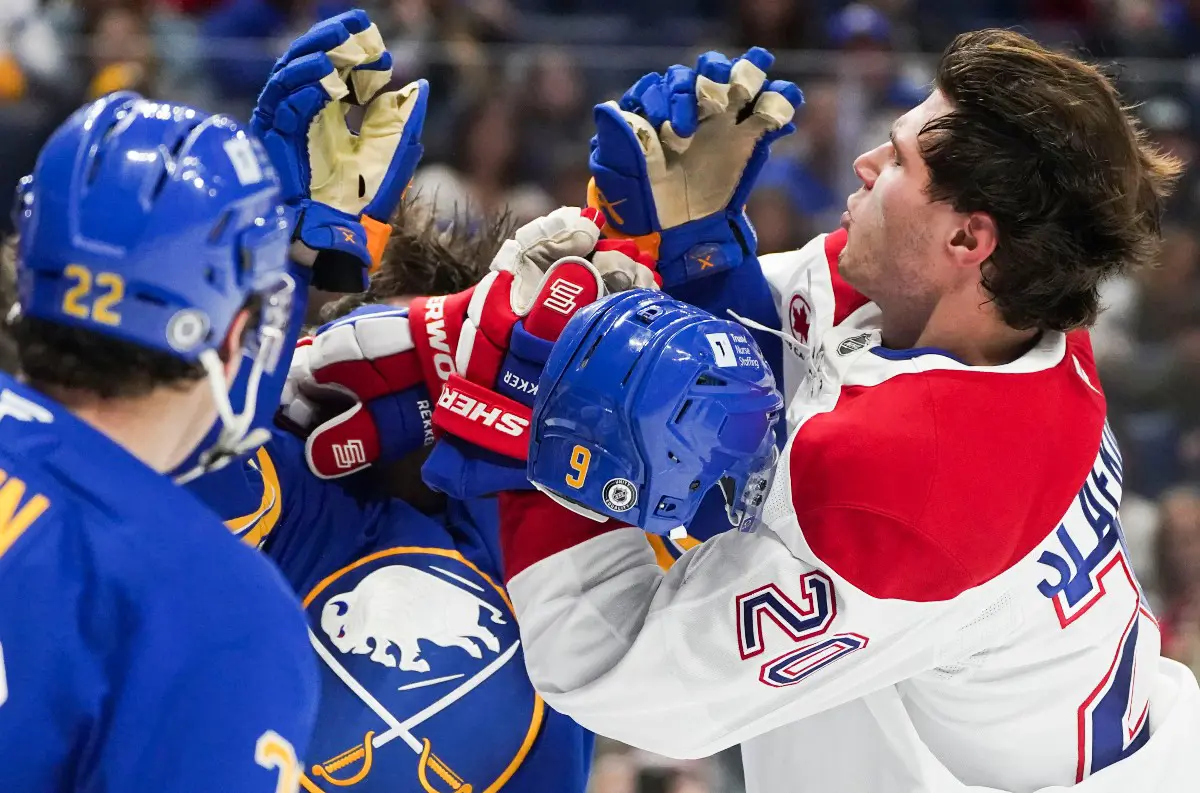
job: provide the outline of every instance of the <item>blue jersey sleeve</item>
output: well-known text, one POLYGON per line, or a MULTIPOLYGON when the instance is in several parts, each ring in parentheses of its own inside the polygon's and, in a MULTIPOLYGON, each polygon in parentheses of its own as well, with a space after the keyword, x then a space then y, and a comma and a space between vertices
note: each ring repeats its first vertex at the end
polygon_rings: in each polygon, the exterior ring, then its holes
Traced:
MULTIPOLYGON (((214 635, 212 645, 198 644, 189 653, 189 661, 176 673, 158 653, 136 661, 138 688, 128 693, 130 707, 118 713, 111 726, 111 735, 146 735, 150 740, 109 740, 99 761, 103 777, 86 791, 154 790, 158 793, 190 793, 199 789, 235 793, 268 793, 295 790, 316 717, 317 681, 314 659, 307 646, 299 646, 295 639, 302 617, 298 609, 276 625, 262 623, 252 635, 236 641, 214 635)), ((262 615, 263 603, 253 606, 257 615, 262 615)))

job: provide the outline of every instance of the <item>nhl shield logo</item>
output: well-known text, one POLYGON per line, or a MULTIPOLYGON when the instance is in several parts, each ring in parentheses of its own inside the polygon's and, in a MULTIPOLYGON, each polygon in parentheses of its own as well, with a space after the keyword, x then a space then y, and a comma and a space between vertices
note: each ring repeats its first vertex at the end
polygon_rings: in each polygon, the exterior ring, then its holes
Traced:
POLYGON ((866 347, 870 340, 870 334, 864 333, 843 340, 837 347, 837 353, 843 356, 862 349, 866 347))
POLYGON ((607 508, 615 512, 625 512, 632 508, 637 503, 637 487, 630 480, 623 478, 613 478, 606 483, 602 491, 602 501, 607 508))
POLYGON ((310 793, 356 787, 359 793, 495 790, 515 772, 529 752, 543 721, 544 705, 527 679, 512 607, 503 589, 456 551, 439 548, 400 547, 375 552, 325 578, 304 600, 310 623, 310 640, 321 662, 322 694, 304 787, 310 793))

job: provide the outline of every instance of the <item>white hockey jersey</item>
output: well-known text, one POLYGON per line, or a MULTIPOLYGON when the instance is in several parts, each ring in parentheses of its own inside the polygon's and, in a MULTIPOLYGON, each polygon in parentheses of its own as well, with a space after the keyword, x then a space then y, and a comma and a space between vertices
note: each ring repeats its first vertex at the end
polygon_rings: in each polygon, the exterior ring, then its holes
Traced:
POLYGON ((842 793, 1074 790, 1091 793, 1200 790, 1200 689, 1190 671, 1160 656, 1160 633, 1129 565, 1118 516, 1123 472, 1086 333, 1047 334, 1024 357, 1000 367, 969 367, 939 349, 891 350, 881 347, 877 308, 840 279, 835 266, 845 233, 815 239, 801 251, 763 258, 763 267, 799 349, 784 353, 790 439, 781 458, 760 526, 752 533, 729 532, 692 549, 664 573, 639 530, 578 518, 537 493, 507 494, 502 501, 505 564, 531 677, 549 704, 601 734, 662 754, 696 758, 742 742, 749 792, 837 790, 842 793))

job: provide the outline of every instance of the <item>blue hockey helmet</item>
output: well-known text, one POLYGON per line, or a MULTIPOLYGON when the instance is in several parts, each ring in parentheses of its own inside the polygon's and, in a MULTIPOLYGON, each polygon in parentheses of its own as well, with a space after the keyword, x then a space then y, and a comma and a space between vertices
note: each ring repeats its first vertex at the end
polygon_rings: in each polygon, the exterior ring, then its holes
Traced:
POLYGON ((253 380, 277 364, 295 287, 287 274, 288 224, 281 201, 279 180, 260 143, 226 115, 210 115, 189 106, 149 101, 131 92, 117 92, 79 109, 53 133, 40 152, 33 174, 22 181, 17 198, 19 312, 25 315, 102 334, 203 365, 214 387, 223 424, 222 443, 245 441, 245 414, 234 415, 218 352, 237 314, 255 294, 264 300, 260 324, 244 337, 254 354, 253 380))
POLYGON ((662 535, 690 522, 707 491, 715 485, 722 490, 731 524, 744 530, 753 524, 764 502, 777 455, 774 428, 784 407, 772 373, 745 327, 650 290, 630 290, 588 306, 571 319, 554 348, 541 379, 533 416, 527 476, 540 489, 574 510, 615 518, 662 535))

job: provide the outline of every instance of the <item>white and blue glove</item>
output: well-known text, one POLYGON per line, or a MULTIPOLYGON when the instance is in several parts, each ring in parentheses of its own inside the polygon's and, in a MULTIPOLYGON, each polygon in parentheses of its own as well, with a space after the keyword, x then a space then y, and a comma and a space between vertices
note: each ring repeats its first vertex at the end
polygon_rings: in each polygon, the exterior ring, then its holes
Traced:
POLYGON ((396 91, 381 92, 391 79, 392 60, 377 29, 362 10, 353 10, 319 23, 297 39, 277 62, 253 112, 250 129, 262 140, 282 180, 284 201, 292 211, 296 240, 315 252, 314 287, 347 293, 365 288, 367 274, 377 265, 390 232, 389 220, 396 209, 422 155, 421 136, 429 93, 428 83, 420 79, 396 91), (354 103, 366 107, 358 134, 348 128, 345 117, 354 103))
POLYGON ((679 65, 643 77, 619 100, 595 107, 596 134, 591 141, 589 205, 604 212, 607 221, 606 236, 634 238, 640 249, 656 258, 664 289, 733 268, 756 253, 756 238, 743 208, 775 140, 796 130, 792 120, 804 97, 798 87, 789 81, 767 80, 766 73, 775 59, 768 51, 756 47, 732 61, 716 51, 701 55, 694 69, 679 65))

